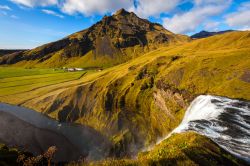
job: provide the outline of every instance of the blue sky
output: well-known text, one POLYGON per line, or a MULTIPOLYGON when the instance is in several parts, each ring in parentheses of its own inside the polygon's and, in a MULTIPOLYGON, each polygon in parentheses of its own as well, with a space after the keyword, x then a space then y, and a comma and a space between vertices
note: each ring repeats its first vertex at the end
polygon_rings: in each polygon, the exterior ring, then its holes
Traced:
POLYGON ((246 30, 250 29, 250 0, 0 0, 0 49, 7 49, 33 48, 46 43, 57 40, 78 31, 87 28, 99 20, 105 15, 109 15, 121 8, 134 12, 141 17, 149 19, 151 21, 161 23, 167 29, 171 30, 172 32, 190 35, 204 29, 210 31, 217 31, 229 29, 246 30))

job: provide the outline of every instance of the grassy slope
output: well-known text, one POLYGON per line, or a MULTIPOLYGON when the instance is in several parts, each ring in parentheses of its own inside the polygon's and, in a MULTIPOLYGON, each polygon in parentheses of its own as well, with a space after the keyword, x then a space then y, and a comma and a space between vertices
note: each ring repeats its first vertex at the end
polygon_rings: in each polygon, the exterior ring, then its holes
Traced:
MULTIPOLYGON (((205 165, 209 166, 222 165, 247 165, 242 160, 237 159, 222 149, 209 139, 203 136, 197 134, 193 132, 188 132, 186 133, 176 134, 165 140, 161 143, 157 145, 150 151, 142 152, 138 155, 136 159, 106 159, 102 161, 94 162, 74 163, 70 163, 67 165, 84 165, 88 166, 95 165, 105 166, 112 165, 118 166, 135 165, 133 166, 142 165, 148 166, 153 165, 205 165)), ((10 148, 0 143, 0 165, 18 165, 18 156, 23 155, 25 158, 33 155, 27 152, 22 152, 14 148, 10 148)))
POLYGON ((245 163, 237 159, 219 147, 213 142, 209 139, 205 137, 192 132, 188 132, 186 133, 176 134, 165 140, 160 144, 155 146, 151 151, 140 153, 137 158, 138 159, 133 160, 129 159, 108 159, 100 162, 88 163, 84 163, 81 165, 101 165, 99 166, 117 165, 121 166, 132 165, 136 166, 139 165, 143 165, 147 166, 154 165, 186 165, 184 166, 193 165, 213 166, 218 165, 246 165, 245 163))
MULTIPOLYGON (((250 100, 250 67, 250 50, 249 46, 250 40, 250 32, 233 32, 225 34, 197 40, 177 47, 175 46, 163 47, 127 62, 104 70, 100 72, 89 72, 80 79, 67 82, 58 82, 50 84, 38 83, 35 88, 30 88, 32 85, 9 87, 1 88, 7 84, 0 83, 0 101, 15 104, 21 104, 47 114, 52 117, 64 121, 72 121, 88 125, 105 134, 114 142, 114 147, 112 153, 119 156, 156 141, 158 137, 165 135, 179 124, 190 101, 196 96, 200 94, 212 94, 226 96, 233 98, 241 98, 250 100)), ((14 83, 20 81, 13 79, 14 83)))
POLYGON ((1 86, 0 92, 0 96, 6 96, 19 94, 28 91, 30 92, 38 88, 45 87, 52 85, 58 84, 63 82, 67 82, 80 79, 86 72, 77 72, 71 73, 60 70, 55 71, 51 69, 29 69, 6 67, 1 67, 0 70, 0 82, 1 86))

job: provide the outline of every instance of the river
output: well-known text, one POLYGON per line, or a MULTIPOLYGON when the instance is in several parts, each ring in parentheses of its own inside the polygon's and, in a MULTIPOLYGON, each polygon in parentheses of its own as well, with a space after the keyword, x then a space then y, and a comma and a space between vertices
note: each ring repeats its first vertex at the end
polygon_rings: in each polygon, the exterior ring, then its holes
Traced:
POLYGON ((207 95, 201 95, 194 100, 189 107, 186 112, 182 122, 172 133, 179 133, 189 131, 194 131, 211 139, 221 147, 232 154, 250 163, 250 102, 246 101, 231 99, 223 97, 207 95))
MULTIPOLYGON (((65 162, 79 159, 80 156, 88 158, 92 160, 98 160, 108 156, 108 150, 111 145, 107 138, 91 128, 86 126, 67 123, 61 123, 35 111, 25 108, 2 103, 0 103, 0 141, 10 146, 19 147, 29 151, 36 155, 43 153, 49 146, 57 146, 58 150, 55 157, 55 161, 65 162)), ((207 95, 200 95, 191 104, 187 110, 181 124, 169 135, 163 139, 167 139, 173 133, 177 133, 189 131, 194 131, 211 139, 221 147, 232 154, 250 163, 250 102, 246 101, 231 99, 223 97, 207 95)))
POLYGON ((91 128, 86 126, 73 124, 69 123, 61 123, 46 116, 38 112, 22 107, 1 103, 0 104, 0 142, 12 147, 18 147, 21 149, 26 150, 36 155, 42 154, 44 152, 51 146, 56 146, 58 150, 55 155, 55 161, 60 162, 76 161, 81 157, 87 158, 91 160, 98 160, 104 158, 108 155, 107 153, 107 149, 110 149, 110 144, 107 138, 91 128))

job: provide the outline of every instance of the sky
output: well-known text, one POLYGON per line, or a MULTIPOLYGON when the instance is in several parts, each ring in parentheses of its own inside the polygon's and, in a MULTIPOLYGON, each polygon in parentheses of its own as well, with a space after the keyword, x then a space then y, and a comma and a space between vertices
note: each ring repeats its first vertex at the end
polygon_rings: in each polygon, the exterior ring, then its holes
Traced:
POLYGON ((191 35, 202 30, 213 31, 218 31, 231 29, 236 30, 250 30, 250 0, 0 0, 0 49, 31 49, 46 43, 58 40, 78 31, 85 29, 89 27, 99 20, 105 15, 111 15, 116 11, 122 8, 135 13, 140 17, 148 19, 153 22, 161 23, 167 29, 175 33, 182 34, 191 35))

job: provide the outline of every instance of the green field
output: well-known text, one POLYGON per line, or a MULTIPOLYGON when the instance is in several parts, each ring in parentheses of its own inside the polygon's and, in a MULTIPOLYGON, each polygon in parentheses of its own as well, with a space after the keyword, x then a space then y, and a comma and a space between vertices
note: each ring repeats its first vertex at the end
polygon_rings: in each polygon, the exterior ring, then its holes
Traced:
POLYGON ((57 73, 61 73, 64 71, 62 70, 46 69, 40 69, 36 68, 30 69, 24 68, 18 67, 20 68, 14 67, 0 67, 0 79, 2 79, 14 77, 31 76, 38 75, 53 74, 57 73))
POLYGON ((76 72, 66 72, 62 70, 46 69, 26 69, 22 68, 6 67, 1 67, 0 70, 0 96, 16 95, 21 93, 30 92, 40 88, 45 88, 49 86, 72 81, 80 79, 83 76, 87 73, 86 71, 76 72))

